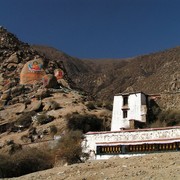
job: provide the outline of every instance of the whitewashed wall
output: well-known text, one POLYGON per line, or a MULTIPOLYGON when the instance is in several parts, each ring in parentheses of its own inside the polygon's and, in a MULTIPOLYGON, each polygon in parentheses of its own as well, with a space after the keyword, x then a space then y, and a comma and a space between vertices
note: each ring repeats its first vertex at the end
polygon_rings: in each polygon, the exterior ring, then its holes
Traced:
POLYGON ((94 151, 96 151, 96 143, 111 142, 111 143, 114 142, 127 141, 125 142, 132 141, 140 141, 164 139, 176 138, 180 138, 180 126, 176 126, 178 127, 174 127, 162 129, 144 129, 133 131, 128 131, 110 132, 93 132, 88 133, 85 135, 85 139, 82 144, 84 148, 85 152, 94 151))
POLYGON ((137 93, 135 94, 130 94, 128 97, 128 105, 129 111, 128 109, 128 114, 127 118, 123 118, 123 113, 122 109, 123 103, 123 97, 122 95, 116 96, 114 96, 113 107, 112 118, 111 127, 111 131, 118 131, 122 128, 128 128, 130 127, 129 122, 130 119, 133 119, 144 122, 147 120, 144 118, 146 114, 146 96, 142 93, 137 93))

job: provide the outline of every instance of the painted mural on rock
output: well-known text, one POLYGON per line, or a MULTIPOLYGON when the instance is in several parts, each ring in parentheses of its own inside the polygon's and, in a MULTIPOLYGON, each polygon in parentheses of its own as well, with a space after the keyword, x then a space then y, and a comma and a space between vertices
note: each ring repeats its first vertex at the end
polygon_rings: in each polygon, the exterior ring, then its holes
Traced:
POLYGON ((36 59, 35 59, 27 62, 22 69, 21 73, 20 74, 20 84, 33 84, 38 81, 41 81, 43 76, 46 74, 43 68, 43 60, 40 58, 36 59))
POLYGON ((39 62, 35 60, 36 61, 29 62, 28 64, 28 68, 30 72, 34 72, 34 73, 43 71, 42 66, 43 65, 39 62))

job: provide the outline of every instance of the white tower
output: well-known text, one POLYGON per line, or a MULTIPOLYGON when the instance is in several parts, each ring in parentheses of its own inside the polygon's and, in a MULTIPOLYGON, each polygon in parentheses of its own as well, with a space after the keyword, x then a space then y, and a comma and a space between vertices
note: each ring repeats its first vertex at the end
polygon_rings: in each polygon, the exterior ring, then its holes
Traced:
POLYGON ((140 92, 135 92, 137 93, 122 93, 114 96, 113 108, 112 117, 111 127, 111 131, 118 131, 122 129, 126 129, 130 128, 130 124, 129 120, 134 120, 145 123, 146 121, 147 108, 146 103, 146 96, 144 93, 140 92))

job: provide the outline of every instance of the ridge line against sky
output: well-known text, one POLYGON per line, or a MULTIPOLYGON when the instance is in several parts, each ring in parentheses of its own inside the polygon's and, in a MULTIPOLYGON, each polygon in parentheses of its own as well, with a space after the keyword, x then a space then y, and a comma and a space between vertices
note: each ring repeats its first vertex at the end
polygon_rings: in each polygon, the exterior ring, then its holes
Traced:
POLYGON ((50 46, 65 52, 69 55, 81 58, 126 58, 155 52, 174 47, 180 45, 180 20, 179 22, 180 13, 179 9, 180 5, 180 0, 0 0, 0 25, 4 26, 9 31, 13 33, 22 41, 32 44, 37 44, 50 46))

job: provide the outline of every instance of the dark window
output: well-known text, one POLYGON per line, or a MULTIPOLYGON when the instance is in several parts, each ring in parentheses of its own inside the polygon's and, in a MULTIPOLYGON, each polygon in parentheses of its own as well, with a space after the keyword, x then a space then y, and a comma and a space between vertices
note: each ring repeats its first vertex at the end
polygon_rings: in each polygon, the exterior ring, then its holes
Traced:
POLYGON ((123 110, 123 118, 127 118, 127 114, 128 116, 127 111, 127 110, 123 110))
POLYGON ((128 96, 123 96, 123 106, 128 105, 128 96))

